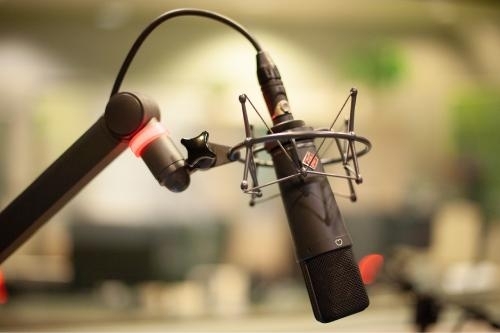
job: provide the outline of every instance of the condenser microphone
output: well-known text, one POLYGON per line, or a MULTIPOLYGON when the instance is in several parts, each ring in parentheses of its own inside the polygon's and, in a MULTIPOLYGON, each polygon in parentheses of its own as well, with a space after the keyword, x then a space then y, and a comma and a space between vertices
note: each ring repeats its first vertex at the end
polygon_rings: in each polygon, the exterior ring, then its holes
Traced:
MULTIPOLYGON (((295 246, 297 260, 301 268, 314 314, 317 320, 324 323, 336 320, 361 311, 370 304, 360 273, 352 252, 352 241, 343 220, 328 180, 325 175, 316 147, 312 138, 266 143, 266 150, 271 154, 277 178, 283 180, 279 182, 280 191, 295 246), (303 176, 293 177, 299 169, 303 171, 303 176), (310 173, 305 171, 315 171, 310 173)), ((257 57, 257 72, 260 85, 274 125, 271 129, 271 133, 279 133, 311 130, 302 120, 294 120, 289 108, 286 93, 278 70, 266 53, 260 51, 257 57)))

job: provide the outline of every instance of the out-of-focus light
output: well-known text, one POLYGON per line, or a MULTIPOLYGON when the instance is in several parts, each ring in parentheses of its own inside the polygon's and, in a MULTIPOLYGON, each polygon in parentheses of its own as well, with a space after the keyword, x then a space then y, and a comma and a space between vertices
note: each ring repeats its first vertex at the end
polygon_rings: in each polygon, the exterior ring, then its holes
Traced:
POLYGON ((456 23, 458 19, 457 8, 456 4, 452 2, 438 0, 440 1, 431 1, 426 3, 429 9, 431 16, 438 22, 445 24, 452 24, 456 23))
POLYGON ((133 13, 133 9, 131 8, 130 4, 122 1, 111 1, 109 2, 104 2, 100 7, 99 5, 96 15, 96 26, 101 29, 106 30, 111 30, 118 29, 124 26, 130 18, 133 13))
POLYGON ((28 41, 21 39, 7 37, 0 40, 0 66, 2 73, 0 80, 0 94, 3 98, 8 97, 19 102, 33 97, 35 93, 40 91, 41 87, 47 88, 63 74, 69 70, 63 61, 46 50, 42 47, 28 41))
MULTIPOLYGON (((255 52, 247 42, 234 34, 223 34, 195 43, 158 66, 158 77, 163 80, 161 85, 156 84, 160 89, 155 95, 161 96, 157 101, 159 105, 167 105, 173 109, 189 109, 190 112, 178 112, 172 115, 174 124, 192 124, 197 121, 204 123, 208 121, 213 124, 214 120, 219 124, 225 124, 233 126, 242 126, 241 112, 237 99, 240 94, 245 93, 260 112, 266 113, 266 107, 262 97, 255 73, 255 52), (170 86, 165 89, 165 79, 170 86), (176 100, 180 100, 178 108, 176 104, 176 100), (187 102, 192 103, 186 108, 187 102), (193 114, 200 115, 193 118, 193 114)), ((256 34, 278 66, 293 107, 294 115, 301 119, 305 118, 310 119, 316 117, 318 121, 324 119, 326 110, 330 110, 332 105, 345 99, 345 91, 335 89, 333 73, 325 74, 324 68, 312 54, 299 45, 284 40, 277 36, 261 31, 256 34)), ((254 122, 260 121, 256 117, 254 122)))
POLYGON ((361 259, 359 263, 359 267, 362 279, 365 285, 369 285, 375 282, 377 276, 382 266, 384 261, 384 257, 379 254, 370 254, 365 256, 361 259))

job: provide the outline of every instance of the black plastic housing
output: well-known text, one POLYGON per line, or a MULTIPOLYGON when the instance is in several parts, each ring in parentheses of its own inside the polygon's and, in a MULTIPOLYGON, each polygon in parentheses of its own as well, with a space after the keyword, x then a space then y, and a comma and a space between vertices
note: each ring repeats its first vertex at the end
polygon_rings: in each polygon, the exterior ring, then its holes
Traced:
POLYGON ((161 185, 166 187, 173 192, 182 192, 190 185, 190 176, 183 157, 176 147, 174 143, 166 133, 157 138, 152 142, 142 151, 141 156, 149 169, 161 185))

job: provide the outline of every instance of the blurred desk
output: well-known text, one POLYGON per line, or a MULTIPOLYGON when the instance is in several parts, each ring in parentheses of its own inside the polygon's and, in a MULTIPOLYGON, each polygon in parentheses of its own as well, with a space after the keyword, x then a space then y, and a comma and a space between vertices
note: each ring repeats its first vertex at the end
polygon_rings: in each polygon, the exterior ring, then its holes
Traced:
MULTIPOLYGON (((267 331, 282 332, 324 332, 334 330, 340 332, 413 332, 412 319, 412 308, 408 298, 383 290, 371 292, 371 306, 365 311, 329 324, 322 324, 315 321, 306 298, 297 305, 285 304, 281 307, 274 305, 265 304, 249 308, 247 313, 237 316, 199 316, 179 318, 149 314, 138 308, 113 309, 98 302, 90 295, 55 296, 39 295, 24 296, 13 300, 10 304, 0 307, 0 331, 26 331, 103 332, 107 331, 136 332, 259 332, 267 331)), ((442 316, 434 331, 450 331, 460 316, 459 309, 448 309, 442 316)), ((462 327, 463 332, 492 331, 482 322, 471 320, 462 327)))

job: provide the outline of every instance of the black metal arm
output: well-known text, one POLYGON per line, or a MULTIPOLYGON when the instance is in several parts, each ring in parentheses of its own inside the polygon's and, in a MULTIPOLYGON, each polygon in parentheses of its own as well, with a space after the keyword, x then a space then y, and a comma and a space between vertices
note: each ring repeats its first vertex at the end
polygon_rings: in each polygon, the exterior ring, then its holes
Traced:
MULTIPOLYGON (((10 204, 0 214, 0 264, 4 260, 75 195, 82 188, 126 148, 129 140, 153 118, 160 118, 158 107, 146 99, 130 93, 119 93, 120 86, 135 55, 148 36, 161 24, 173 18, 181 16, 199 16, 215 20, 232 28, 244 36, 257 51, 262 51, 261 46, 245 28, 234 21, 217 13, 205 10, 185 8, 164 13, 151 22, 140 34, 129 51, 116 77, 105 113, 102 117, 10 204)), ((180 160, 175 147, 164 135, 144 153, 143 159, 160 183, 174 191, 182 191, 189 183, 188 171, 184 166, 184 159, 180 160)), ((234 160, 224 159, 223 163, 219 160, 215 165, 227 163, 234 160)))
POLYGON ((0 263, 2 262, 61 208, 114 159, 127 148, 129 139, 153 118, 160 118, 160 113, 157 106, 145 98, 131 93, 120 93, 113 96, 108 103, 104 114, 71 146, 30 185, 0 213, 0 263))

